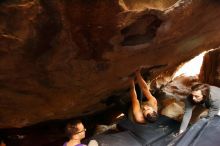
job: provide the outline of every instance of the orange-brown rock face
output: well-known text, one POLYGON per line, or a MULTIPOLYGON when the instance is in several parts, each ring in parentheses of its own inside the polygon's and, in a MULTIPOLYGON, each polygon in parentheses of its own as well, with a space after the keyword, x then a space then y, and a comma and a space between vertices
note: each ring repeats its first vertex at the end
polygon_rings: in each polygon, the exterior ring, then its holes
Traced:
POLYGON ((215 0, 196 0, 192 2, 187 0, 178 2, 172 7, 164 11, 154 10, 134 11, 125 9, 118 0, 73 0, 65 0, 61 1, 57 0, 20 0, 6 1, 0 1, 0 109, 0 128, 15 127, 21 127, 48 120, 69 118, 93 113, 108 108, 102 101, 109 96, 118 93, 128 87, 127 76, 133 72, 140 65, 145 66, 148 71, 153 74, 159 74, 174 68, 181 63, 191 58, 204 50, 218 47, 220 43, 220 31, 219 27, 220 23, 220 2, 215 0))
POLYGON ((119 0, 119 3, 124 9, 129 10, 143 10, 147 8, 160 10, 164 10, 171 6, 175 4, 178 0, 165 0, 167 1, 159 0, 119 0))
POLYGON ((200 77, 203 82, 220 87, 220 49, 217 50, 208 52, 204 57, 203 65, 201 69, 200 77))

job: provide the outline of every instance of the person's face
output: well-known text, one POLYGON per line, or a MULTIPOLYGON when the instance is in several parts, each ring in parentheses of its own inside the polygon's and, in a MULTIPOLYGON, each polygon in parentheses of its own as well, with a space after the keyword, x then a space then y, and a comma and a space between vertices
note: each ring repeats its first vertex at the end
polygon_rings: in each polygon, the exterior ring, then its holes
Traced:
POLYGON ((149 114, 153 113, 154 109, 153 111, 153 108, 147 105, 144 106, 142 112, 143 110, 143 114, 145 117, 149 114))
POLYGON ((194 102, 198 103, 202 101, 203 100, 203 96, 201 90, 196 90, 198 91, 192 91, 191 95, 192 93, 192 98, 194 102))
POLYGON ((83 124, 82 123, 78 123, 80 124, 77 124, 77 128, 80 129, 78 131, 78 135, 80 138, 81 139, 85 138, 85 133, 86 129, 85 129, 83 124))

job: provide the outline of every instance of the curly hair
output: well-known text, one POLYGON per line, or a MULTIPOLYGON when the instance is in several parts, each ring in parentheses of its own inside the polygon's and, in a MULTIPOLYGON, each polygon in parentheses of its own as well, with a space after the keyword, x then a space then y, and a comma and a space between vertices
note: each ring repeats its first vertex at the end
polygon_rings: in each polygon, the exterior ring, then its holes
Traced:
POLYGON ((158 119, 158 115, 157 112, 153 111, 153 113, 146 114, 148 115, 144 118, 148 121, 148 122, 153 123, 158 119))

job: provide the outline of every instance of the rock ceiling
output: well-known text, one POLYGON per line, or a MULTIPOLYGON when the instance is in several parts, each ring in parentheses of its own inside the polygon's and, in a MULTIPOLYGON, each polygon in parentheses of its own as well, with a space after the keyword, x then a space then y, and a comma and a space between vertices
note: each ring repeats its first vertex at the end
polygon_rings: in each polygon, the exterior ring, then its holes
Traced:
POLYGON ((127 76, 131 74, 139 66, 144 66, 146 71, 150 72, 149 76, 153 78, 162 73, 172 71, 180 64, 188 60, 203 51, 218 47, 220 44, 220 2, 216 0, 181 0, 177 2, 170 0, 166 2, 158 1, 153 2, 140 0, 91 0, 50 0, 18 0, 6 1, 0 1, 0 118, 0 128, 18 127, 22 127, 34 124, 43 121, 55 119, 62 119, 89 114, 108 108, 102 101, 108 97, 119 93, 128 88, 127 76))

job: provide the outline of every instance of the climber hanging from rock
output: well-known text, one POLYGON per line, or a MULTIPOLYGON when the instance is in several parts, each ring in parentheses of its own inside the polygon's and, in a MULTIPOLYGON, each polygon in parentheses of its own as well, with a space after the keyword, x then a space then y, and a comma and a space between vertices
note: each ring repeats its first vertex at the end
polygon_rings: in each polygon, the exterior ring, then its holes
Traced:
MULTIPOLYGON (((158 116, 158 112, 157 101, 155 97, 150 92, 147 84, 141 75, 140 70, 139 68, 135 73, 138 84, 143 94, 146 98, 146 101, 142 102, 142 98, 141 100, 138 100, 138 98, 135 87, 134 79, 130 79, 130 96, 132 104, 131 112, 130 110, 129 112, 129 119, 137 123, 143 124, 149 122, 154 122, 157 120, 158 116)), ((141 96, 141 95, 142 94, 138 95, 141 96)))

